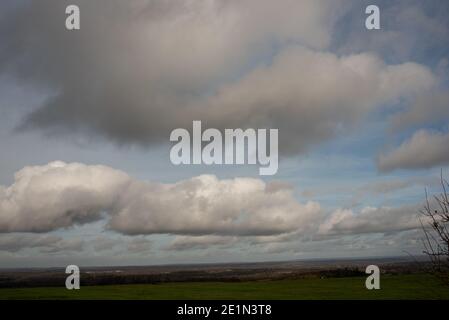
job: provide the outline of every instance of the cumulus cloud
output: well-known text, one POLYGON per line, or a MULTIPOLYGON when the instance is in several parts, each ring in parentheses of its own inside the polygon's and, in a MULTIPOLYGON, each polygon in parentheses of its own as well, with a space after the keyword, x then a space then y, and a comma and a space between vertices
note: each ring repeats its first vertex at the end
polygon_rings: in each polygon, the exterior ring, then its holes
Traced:
POLYGON ((274 192, 266 189, 267 185, 262 180, 249 178, 238 178, 226 180, 220 180, 210 175, 204 175, 167 185, 151 185, 144 183, 137 183, 132 185, 125 194, 121 196, 117 212, 113 214, 110 223, 110 227, 121 232, 130 234, 151 233, 251 235, 258 234, 276 234, 307 227, 320 213, 320 205, 311 201, 303 205, 295 200, 290 189, 282 189, 274 192))
POLYGON ((38 3, 30 2, 12 9, 0 22, 2 42, 0 46, 0 70, 15 75, 20 81, 54 90, 51 98, 26 120, 26 125, 50 128, 75 130, 80 128, 106 135, 119 142, 132 142, 147 143, 167 137, 167 130, 175 128, 181 121, 184 115, 177 116, 194 96, 209 90, 211 84, 233 76, 262 54, 270 54, 273 43, 280 45, 292 42, 298 42, 314 48, 325 48, 330 41, 334 0, 304 1, 285 0, 283 4, 266 1, 247 0, 243 1, 180 1, 176 2, 136 0, 127 2, 117 1, 71 1, 70 4, 78 4, 82 12, 82 28, 76 32, 67 32, 64 27, 66 1, 43 1, 38 3))
POLYGON ((260 127, 267 126, 280 128, 280 140, 282 151, 301 152, 310 145, 331 138, 343 128, 349 128, 375 108, 386 103, 393 103, 404 97, 410 97, 435 85, 436 79, 429 69, 414 63, 407 63, 396 65, 388 65, 372 54, 359 54, 340 57, 334 54, 314 51, 300 47, 289 47, 276 56, 271 65, 257 68, 235 83, 223 87, 219 92, 197 108, 198 112, 204 110, 207 123, 214 127, 222 127, 227 125, 231 127, 260 127))
POLYGON ((42 232, 89 222, 106 217, 110 229, 126 234, 146 234, 161 233, 202 235, 209 234, 232 235, 254 235, 277 234, 308 228, 320 215, 321 209, 318 203, 310 202, 302 204, 295 200, 291 187, 278 184, 274 187, 259 179, 239 178, 221 180, 211 175, 204 175, 170 184, 153 183, 135 180, 123 172, 104 166, 98 166, 73 163, 54 162, 43 166, 26 167, 17 173, 13 185, 0 188, 0 232, 42 232))
MULTIPOLYGON (((179 127, 190 128, 193 120, 202 120, 205 126, 220 128, 274 127, 280 129, 280 155, 301 153, 367 120, 370 113, 401 102, 401 113, 395 113, 390 123, 396 131, 444 122, 448 115, 448 94, 438 91, 438 73, 416 62, 432 61, 429 52, 439 52, 448 34, 448 21, 441 4, 426 7, 416 0, 385 5, 383 11, 383 31, 377 34, 363 29, 363 4, 337 0, 250 0, 234 1, 212 0, 182 0, 178 1, 150 0, 77 0, 67 1, 41 0, 1 2, 0 8, 0 76, 21 88, 48 94, 45 100, 37 99, 18 129, 35 129, 54 135, 78 133, 103 137, 121 144, 134 143, 150 146, 168 141, 170 130, 179 127), (69 33, 64 27, 65 7, 77 3, 81 9, 81 30, 69 33)), ((300 203, 295 199, 293 188, 284 182, 267 183, 261 180, 245 178, 223 179, 207 175, 167 184, 137 180, 125 173, 105 166, 56 162, 19 170, 11 186, 0 186, 0 234, 0 250, 12 252, 35 246, 41 251, 55 252, 63 248, 80 248, 82 242, 66 241, 54 235, 19 234, 14 232, 45 232, 103 219, 107 229, 128 235, 90 242, 94 251, 144 253, 151 252, 152 242, 136 235, 168 233, 178 235, 166 249, 182 250, 241 245, 242 241, 249 246, 272 246, 267 250, 274 252, 286 244, 296 253, 298 240, 308 236, 331 240, 334 235, 347 234, 349 246, 358 234, 412 229, 417 226, 414 216, 417 208, 365 208, 359 211, 338 209, 322 223, 323 214, 319 204, 314 202, 300 203)), ((448 134, 420 131, 394 151, 380 155, 378 164, 382 172, 403 168, 424 168, 449 163, 448 134)), ((383 194, 424 183, 416 180, 380 182, 361 188, 358 194, 383 194)), ((343 191, 325 187, 319 189, 321 193, 343 191)), ((4 105, 16 106, 14 99, 9 99, 4 105)), ((321 247, 310 246, 310 252, 321 247)))
POLYGON ((330 235, 353 234, 394 232, 415 229, 421 227, 418 216, 420 207, 415 205, 413 206, 389 207, 365 207, 358 212, 348 209, 337 209, 320 225, 318 235, 330 235))
POLYGON ((408 140, 404 142, 396 149, 388 153, 379 155, 378 166, 381 171, 391 171, 397 169, 412 169, 429 168, 441 165, 449 164, 449 133, 442 133, 423 130, 419 130, 408 140))
POLYGON ((358 212, 347 209, 337 209, 326 217, 318 203, 312 202, 301 204, 293 196, 294 191, 290 185, 277 181, 270 183, 251 178, 219 179, 215 176, 205 175, 169 184, 139 181, 120 171, 104 166, 57 162, 42 166, 26 167, 18 172, 12 185, 0 188, 0 239, 0 251, 15 252, 28 248, 36 248, 39 252, 50 253, 82 250, 86 243, 95 252, 126 252, 130 254, 149 254, 154 249, 153 242, 143 235, 150 234, 172 234, 178 236, 161 249, 172 251, 180 251, 200 249, 239 247, 263 247, 273 253, 281 248, 294 248, 298 242, 321 241, 339 236, 397 232, 419 228, 418 206, 363 208, 358 212), (64 239, 56 235, 31 234, 26 232, 43 232, 87 223, 98 219, 105 219, 104 224, 112 231, 132 236, 99 237, 88 242, 80 238, 64 239))
POLYGON ((422 126, 422 125, 437 124, 441 123, 446 124, 449 117, 449 94, 445 92, 435 92, 437 93, 419 95, 411 106, 404 112, 399 113, 393 116, 390 123, 392 131, 399 131, 410 128, 422 126))
POLYGON ((130 181, 129 176, 119 171, 103 166, 88 166, 76 163, 68 164, 61 162, 52 162, 47 165, 26 167, 16 173, 14 183, 8 187, 0 186, 0 232, 43 232, 93 221, 101 219, 101 213, 112 208, 116 199, 118 191, 123 189, 130 181))
POLYGON ((65 1, 45 1, 19 6, 1 19, 0 70, 31 86, 47 88, 51 93, 48 99, 25 119, 22 128, 40 128, 52 133, 78 131, 99 134, 120 143, 137 143, 145 145, 167 141, 170 131, 178 127, 190 128, 193 120, 202 120, 208 126, 219 128, 252 127, 274 127, 280 129, 281 154, 301 152, 311 145, 330 138, 340 129, 349 127, 375 107, 427 89, 435 83, 434 75, 425 67, 412 63, 388 65, 370 54, 359 54, 340 57, 323 51, 330 45, 333 26, 345 9, 334 1, 254 1, 185 1, 177 2, 136 0, 131 2, 71 1, 80 5, 83 17, 81 31, 67 32, 63 27, 65 1), (274 56, 272 63, 265 64, 268 57, 274 56))

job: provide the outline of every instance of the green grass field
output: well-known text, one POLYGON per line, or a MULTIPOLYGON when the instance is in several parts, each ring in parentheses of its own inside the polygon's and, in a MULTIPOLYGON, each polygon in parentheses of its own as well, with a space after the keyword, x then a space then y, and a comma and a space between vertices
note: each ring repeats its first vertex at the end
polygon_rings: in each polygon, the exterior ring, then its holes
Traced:
POLYGON ((92 286, 85 286, 78 290, 70 291, 64 288, 49 287, 41 288, 0 289, 0 299, 164 299, 291 299, 439 299, 449 299, 449 287, 443 285, 436 279, 429 275, 417 274, 396 276, 388 275, 381 277, 381 290, 366 290, 364 283, 366 278, 330 278, 326 279, 312 278, 293 280, 262 281, 225 283, 221 282, 210 282, 150 284, 122 285, 92 286))

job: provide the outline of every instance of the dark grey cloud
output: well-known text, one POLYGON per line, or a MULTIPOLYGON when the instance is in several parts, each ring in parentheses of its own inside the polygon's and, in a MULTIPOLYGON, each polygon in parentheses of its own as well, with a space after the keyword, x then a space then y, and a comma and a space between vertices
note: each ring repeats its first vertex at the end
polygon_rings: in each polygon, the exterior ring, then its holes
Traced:
POLYGON ((372 54, 359 54, 340 57, 324 51, 329 48, 334 25, 346 9, 335 1, 299 1, 285 0, 281 3, 269 1, 188 1, 176 2, 135 0, 131 2, 112 1, 69 1, 81 5, 81 31, 66 31, 64 25, 66 1, 43 0, 38 2, 28 2, 1 19, 0 71, 16 78, 18 82, 49 90, 48 99, 24 119, 19 129, 39 129, 51 135, 79 132, 90 135, 100 135, 121 144, 130 143, 148 145, 167 141, 170 131, 178 127, 190 128, 193 120, 203 120, 207 126, 219 128, 274 127, 280 129, 281 154, 303 152, 310 146, 331 138, 337 133, 350 128, 376 107, 411 95, 433 86, 437 80, 430 70, 420 65, 411 63, 388 65, 372 54), (272 63, 254 63, 267 56, 274 56, 272 63))
MULTIPOLYGON (((45 0, 38 2, 29 2, 17 8, 1 21, 2 38, 0 70, 13 74, 22 81, 49 88, 53 93, 47 102, 25 120, 24 127, 42 127, 51 131, 88 130, 105 135, 119 142, 149 143, 167 136, 167 130, 185 123, 184 119, 189 113, 184 110, 192 97, 208 89, 210 83, 225 78, 247 63, 261 48, 268 48, 273 40, 283 43, 291 41, 300 41, 310 46, 320 48, 329 42, 329 27, 324 22, 330 10, 330 1, 305 1, 300 5, 295 1, 286 1, 286 7, 258 1, 188 1, 176 2, 135 0, 130 2, 116 1, 59 1, 45 0), (70 3, 80 5, 82 24, 81 30, 74 32, 65 31, 65 6, 70 3)), ((201 115, 197 114, 187 117, 191 119, 201 115)))

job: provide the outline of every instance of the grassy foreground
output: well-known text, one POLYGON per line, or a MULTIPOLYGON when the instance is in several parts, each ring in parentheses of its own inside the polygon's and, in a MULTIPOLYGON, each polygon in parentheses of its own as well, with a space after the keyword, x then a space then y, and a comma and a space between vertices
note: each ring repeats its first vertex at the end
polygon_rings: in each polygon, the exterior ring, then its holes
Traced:
POLYGON ((164 299, 298 299, 449 299, 449 287, 443 285, 436 279, 429 275, 417 274, 413 275, 386 275, 381 278, 381 290, 366 290, 365 285, 365 278, 329 278, 325 279, 313 278, 290 280, 244 282, 225 283, 221 282, 211 282, 147 284, 94 286, 82 286, 80 290, 74 290, 70 291, 64 288, 49 287, 41 288, 0 289, 0 299, 164 299))

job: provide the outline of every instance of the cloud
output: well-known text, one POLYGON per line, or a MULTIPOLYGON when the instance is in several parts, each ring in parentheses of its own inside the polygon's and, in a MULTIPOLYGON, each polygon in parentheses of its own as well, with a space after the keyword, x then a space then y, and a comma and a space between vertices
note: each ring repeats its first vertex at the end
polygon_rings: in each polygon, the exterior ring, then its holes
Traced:
POLYGON ((337 209, 320 225, 318 235, 332 235, 355 234, 376 233, 395 232, 420 228, 420 223, 418 217, 420 207, 415 205, 414 206, 388 207, 366 207, 356 213, 352 210, 348 209, 337 209))
POLYGON ((274 127, 280 129, 280 154, 304 152, 310 146, 331 138, 343 130, 349 129, 374 108, 426 90, 435 84, 436 78, 427 67, 413 63, 388 65, 372 54, 338 56, 324 51, 329 47, 334 24, 347 7, 333 1, 301 1, 285 0, 281 3, 269 1, 189 1, 175 2, 137 0, 131 4, 121 2, 79 1, 83 18, 81 30, 70 33, 63 28, 65 2, 43 1, 21 6, 2 20, 0 30, 5 30, 0 47, 0 69, 28 85, 47 88, 51 94, 46 101, 26 117, 20 128, 39 128, 50 134, 79 132, 100 135, 121 144, 134 143, 145 145, 168 142, 169 133, 177 127, 190 128, 193 120, 202 120, 207 126, 219 128, 274 127))
POLYGON ((68 32, 64 26, 66 1, 44 1, 38 3, 30 2, 16 8, 1 20, 0 70, 13 75, 21 81, 52 90, 52 95, 41 108, 28 117, 25 126, 34 126, 61 131, 82 129, 96 132, 122 143, 133 142, 145 144, 167 138, 167 129, 174 129, 182 120, 184 115, 177 116, 194 97, 211 89, 210 85, 231 77, 264 54, 271 54, 273 43, 281 45, 292 42, 299 42, 313 48, 324 48, 329 44, 332 25, 335 1, 304 1, 284 0, 282 5, 268 1, 247 0, 243 1, 179 1, 175 3, 160 0, 152 1, 136 0, 125 3, 121 1, 71 1, 70 4, 79 4, 82 15, 82 25, 80 31, 68 32))
POLYGON ((106 254, 115 256, 123 254, 131 255, 136 254, 149 254, 153 249, 153 242, 149 239, 144 236, 134 236, 132 237, 120 235, 114 234, 116 235, 103 236, 99 236, 92 239, 88 242, 90 248, 92 252, 96 255, 101 255, 106 254))
POLYGON ((0 188, 0 232, 43 232, 90 222, 103 218, 107 219, 108 228, 124 234, 153 234, 158 233, 204 235, 210 234, 229 235, 260 235, 279 234, 296 230, 306 229, 320 217, 321 209, 318 203, 310 202, 302 204, 295 200, 290 186, 277 183, 273 186, 259 179, 239 178, 221 180, 211 175, 204 175, 170 184, 153 183, 135 180, 123 172, 104 166, 88 165, 76 163, 53 162, 43 166, 26 167, 18 172, 12 185, 0 188))
POLYGON ((309 146, 331 138, 343 130, 348 130, 370 112, 387 103, 394 103, 405 97, 411 97, 420 92, 425 91, 435 85, 436 79, 429 69, 414 63, 407 63, 396 65, 388 65, 372 54, 359 54, 340 57, 331 53, 314 51, 300 47, 290 47, 279 53, 270 65, 258 67, 236 82, 223 87, 214 95, 193 109, 193 114, 203 114, 208 125, 219 128, 228 127, 268 127, 280 128, 280 137, 281 151, 289 153, 303 152, 309 146))
POLYGON ((152 243, 150 240, 146 239, 143 237, 139 237, 135 238, 132 238, 128 243, 126 247, 126 251, 129 253, 134 254, 145 254, 150 252, 152 248, 152 243))
POLYGON ((120 200, 111 218, 109 225, 112 229, 128 234, 170 233, 199 235, 204 234, 238 235, 277 234, 306 227, 321 213, 319 204, 312 202, 301 204, 294 199, 291 189, 267 190, 267 184, 260 179, 244 178, 237 178, 226 180, 220 180, 211 175, 203 175, 172 184, 160 184, 136 183, 132 184, 125 193, 120 196, 120 200))
POLYGON ((414 169, 429 168, 449 164, 449 133, 432 132, 424 130, 419 130, 408 140, 404 142, 396 149, 386 154, 380 154, 378 161, 378 168, 382 171, 386 172, 398 169, 414 169))
POLYGON ((404 112, 399 113, 393 116, 390 121, 391 131, 396 132, 410 128, 414 128, 425 125, 442 123, 446 124, 449 117, 449 94, 445 92, 434 92, 430 94, 419 95, 411 106, 404 112))
POLYGON ((89 255, 93 253, 96 255, 101 254, 106 251, 110 254, 149 254, 153 246, 151 240, 147 239, 143 236, 131 237, 124 236, 104 237, 102 236, 87 240, 85 236, 81 235, 71 236, 70 238, 66 238, 53 234, 12 233, 0 234, 0 251, 12 253, 18 253, 27 249, 44 254, 51 254, 73 252, 89 255))
POLYGON ((432 176, 427 176, 423 177, 413 177, 402 179, 391 179, 381 181, 377 181, 366 184, 358 187, 357 195, 363 194, 367 195, 378 194, 390 194, 395 192, 401 190, 409 188, 416 186, 427 186, 427 187, 435 185, 439 178, 432 176))
POLYGON ((236 243, 238 239, 237 237, 229 236, 220 236, 208 235, 206 236, 178 236, 165 248, 166 250, 181 251, 196 249, 207 249, 214 246, 224 247, 228 247, 236 243))
POLYGON ((95 252, 108 251, 112 250, 120 244, 124 243, 121 239, 117 239, 108 237, 97 237, 91 241, 92 246, 95 252))
POLYGON ((381 11, 381 32, 372 32, 362 27, 365 21, 366 15, 361 14, 369 3, 365 1, 353 1, 348 13, 342 22, 339 30, 339 34, 335 36, 334 44, 338 47, 338 51, 344 53, 365 51, 374 52, 386 57, 391 61, 402 61, 407 60, 422 61, 434 55, 445 54, 441 51, 441 46, 449 36, 449 24, 447 17, 448 4, 437 0, 422 1, 416 0, 400 0, 394 1, 380 0, 376 2, 381 11))
POLYGON ((64 239, 58 236, 52 235, 24 234, 14 233, 12 234, 0 234, 0 251, 5 251, 13 253, 20 251, 27 248, 36 248, 43 253, 52 253, 72 251, 81 251, 85 242, 81 239, 64 239))
POLYGON ((76 163, 68 164, 61 162, 52 162, 47 165, 26 167, 15 174, 15 181, 11 186, 7 187, 0 186, 0 232, 44 232, 94 221, 101 219, 101 213, 112 208, 116 199, 118 191, 126 187, 130 180, 128 175, 104 166, 88 166, 76 163))

